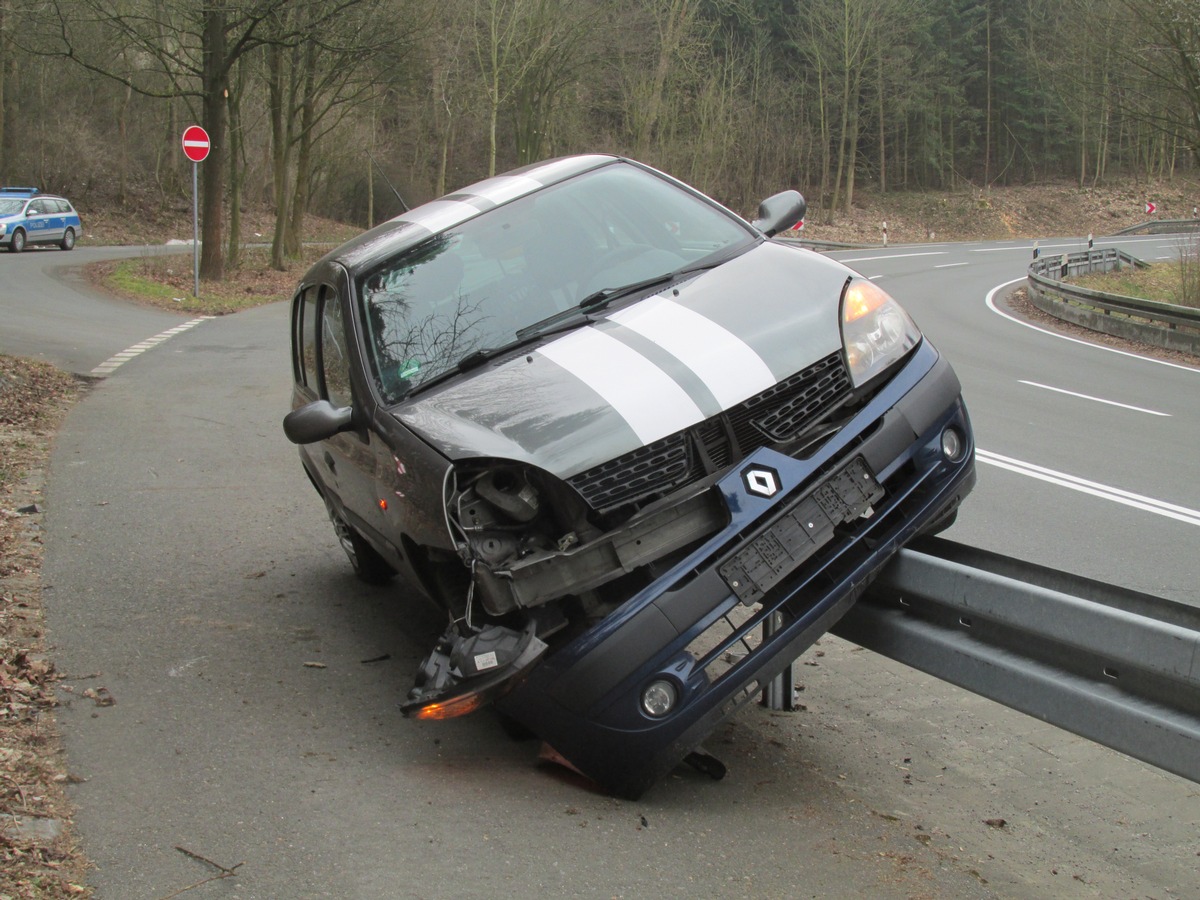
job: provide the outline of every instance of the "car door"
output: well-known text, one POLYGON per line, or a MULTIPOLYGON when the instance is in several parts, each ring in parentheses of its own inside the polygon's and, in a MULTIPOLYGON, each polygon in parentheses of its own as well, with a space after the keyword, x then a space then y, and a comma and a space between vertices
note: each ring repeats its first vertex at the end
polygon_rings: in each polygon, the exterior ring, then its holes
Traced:
POLYGON ((31 200, 26 208, 24 225, 27 236, 27 242, 31 244, 43 242, 48 239, 48 232, 50 225, 50 217, 47 213, 44 201, 40 198, 31 200))
POLYGON ((351 328, 346 303, 337 288, 329 284, 321 284, 310 288, 320 304, 315 322, 319 330, 316 341, 319 354, 321 396, 336 407, 354 407, 356 428, 321 442, 315 463, 328 477, 328 483, 336 493, 343 519, 375 544, 381 543, 384 514, 376 500, 376 456, 367 424, 370 417, 366 408, 369 400, 355 383, 353 372, 360 363, 351 328))
POLYGON ((60 239, 65 236, 67 228, 76 225, 76 217, 74 211, 68 202, 63 199, 56 199, 54 202, 54 223, 57 230, 57 234, 60 239))

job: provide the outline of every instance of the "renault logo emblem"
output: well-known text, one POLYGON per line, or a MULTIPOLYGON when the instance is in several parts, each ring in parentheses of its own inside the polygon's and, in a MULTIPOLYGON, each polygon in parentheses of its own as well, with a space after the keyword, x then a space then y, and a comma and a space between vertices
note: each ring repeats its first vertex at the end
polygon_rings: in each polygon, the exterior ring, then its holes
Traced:
POLYGON ((748 492, 760 497, 769 498, 778 493, 781 487, 781 482, 778 472, 770 467, 762 466, 751 466, 742 471, 741 476, 745 487, 748 492))

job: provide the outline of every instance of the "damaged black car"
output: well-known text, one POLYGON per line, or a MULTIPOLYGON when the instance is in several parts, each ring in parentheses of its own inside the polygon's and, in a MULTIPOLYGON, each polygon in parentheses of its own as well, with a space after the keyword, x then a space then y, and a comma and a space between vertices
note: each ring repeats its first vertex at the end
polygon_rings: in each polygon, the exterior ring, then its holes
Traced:
POLYGON ((770 197, 750 224, 691 187, 630 159, 589 154, 544 162, 486 180, 384 223, 325 256, 304 277, 292 303, 293 401, 284 425, 359 577, 378 584, 400 574, 445 609, 447 628, 420 666, 402 711, 424 720, 459 716, 489 703, 544 740, 560 758, 613 793, 635 798, 697 748, 716 725, 755 696, 843 614, 896 551, 914 537, 948 527, 974 482, 974 442, 958 379, 900 305, 878 286, 835 261, 771 238, 804 216, 804 200, 793 190, 770 197))

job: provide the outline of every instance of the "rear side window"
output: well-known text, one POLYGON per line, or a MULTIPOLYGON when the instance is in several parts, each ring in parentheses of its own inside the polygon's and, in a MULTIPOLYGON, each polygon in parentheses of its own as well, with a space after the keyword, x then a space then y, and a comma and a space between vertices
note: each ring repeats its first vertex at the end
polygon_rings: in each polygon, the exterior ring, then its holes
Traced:
POLYGON ((299 350, 299 362, 298 376, 301 383, 311 388, 315 394, 319 389, 317 359, 318 287, 307 287, 299 299, 297 346, 299 350))
POLYGON ((352 404, 349 357, 347 350, 345 320, 337 292, 326 286, 321 289, 320 356, 325 397, 336 407, 346 407, 352 404))

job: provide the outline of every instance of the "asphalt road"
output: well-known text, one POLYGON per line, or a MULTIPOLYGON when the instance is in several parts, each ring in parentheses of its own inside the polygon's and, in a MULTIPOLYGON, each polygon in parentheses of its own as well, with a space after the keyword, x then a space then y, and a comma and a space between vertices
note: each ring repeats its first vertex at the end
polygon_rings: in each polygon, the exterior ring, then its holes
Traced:
MULTIPOLYGON (((194 325, 121 364, 71 412, 50 464, 44 581, 49 636, 68 689, 60 718, 74 775, 77 822, 101 898, 160 898, 217 873, 176 846, 238 870, 190 895, 231 898, 556 896, 1042 896, 1071 897, 1188 896, 1200 886, 1200 788, 834 639, 826 637, 796 667, 806 710, 785 714, 747 708, 708 743, 731 771, 719 784, 682 769, 635 804, 595 794, 556 767, 536 764, 536 746, 510 740, 487 714, 441 724, 406 722, 395 709, 439 620, 400 588, 365 590, 352 576, 279 423, 288 401, 287 315, 280 304, 194 325), (104 686, 117 703, 99 708, 82 692, 104 686)), ((1199 372, 1123 357, 1031 330, 997 315, 985 302, 992 288, 1023 276, 1029 246, 946 245, 841 254, 900 298, 958 369, 988 463, 950 538, 1197 604, 1199 372), (1166 517, 1128 494, 1173 505, 1184 513, 1166 517), (1086 480, 1092 487, 1008 463, 1000 457, 1086 480)), ((41 356, 82 372, 186 320, 96 298, 60 266, 65 253, 0 258, 0 352, 41 356)), ((1171 250, 1161 237, 1139 249, 1148 259, 1171 250)))

